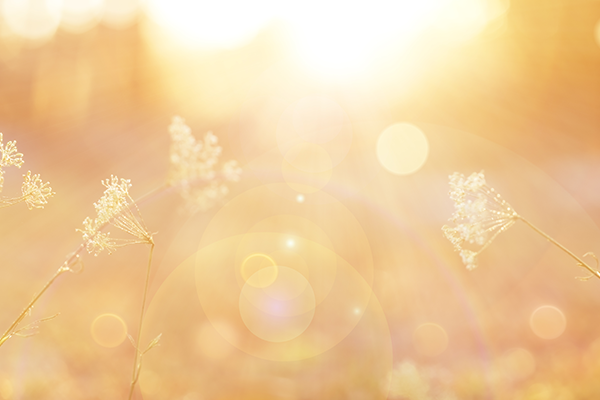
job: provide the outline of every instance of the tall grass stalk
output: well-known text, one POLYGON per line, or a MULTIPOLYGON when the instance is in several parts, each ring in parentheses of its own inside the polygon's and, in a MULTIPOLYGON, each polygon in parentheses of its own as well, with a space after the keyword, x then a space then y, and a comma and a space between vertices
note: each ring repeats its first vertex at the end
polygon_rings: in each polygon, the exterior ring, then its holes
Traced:
POLYGON ((150 343, 146 350, 140 353, 140 345, 141 335, 145 313, 145 309, 150 277, 153 254, 155 245, 151 244, 150 250, 143 293, 141 309, 137 335, 136 341, 132 341, 135 349, 135 353, 133 365, 132 376, 128 399, 132 399, 133 393, 136 385, 138 381, 141 370, 143 355, 153 347, 155 347, 160 339, 160 335, 150 343))

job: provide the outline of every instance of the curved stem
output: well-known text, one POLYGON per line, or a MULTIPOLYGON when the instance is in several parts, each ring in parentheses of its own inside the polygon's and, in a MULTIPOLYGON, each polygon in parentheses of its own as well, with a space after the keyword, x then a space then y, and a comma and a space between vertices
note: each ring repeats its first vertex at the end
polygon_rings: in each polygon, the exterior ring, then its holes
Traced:
POLYGON ((23 310, 11 325, 4 333, 0 338, 0 347, 13 335, 14 331, 22 320, 23 320, 34 305, 39 299, 62 273, 67 272, 69 263, 66 261, 55 273, 46 283, 43 287, 33 298, 23 310))
POLYGON ((143 320, 144 318, 146 301, 149 283, 150 278, 151 266, 154 248, 155 244, 151 244, 144 288, 143 295, 139 324, 136 341, 135 342, 135 352, 133 368, 132 377, 128 399, 132 399, 133 392, 136 384, 139 378, 139 374, 141 369, 141 361, 142 355, 139 350, 143 320))
POLYGON ((554 239, 531 223, 523 217, 519 216, 519 219, 525 223, 531 228, 539 234, 555 245, 566 253, 574 259, 576 260, 579 265, 587 269, 591 274, 600 279, 600 272, 591 267, 580 258, 558 242, 554 239))
MULTIPOLYGON (((0 347, 12 336, 14 331, 27 315, 27 314, 39 299, 61 274, 70 270, 69 267, 75 261, 79 255, 86 247, 86 243, 81 243, 76 250, 72 252, 51 278, 46 283, 43 287, 33 298, 9 327, 0 338, 0 347)), ((147 193, 133 202, 138 204, 145 201, 162 192, 170 188, 169 184, 164 184, 147 193)), ((152 245, 152 250, 154 246, 152 245)))

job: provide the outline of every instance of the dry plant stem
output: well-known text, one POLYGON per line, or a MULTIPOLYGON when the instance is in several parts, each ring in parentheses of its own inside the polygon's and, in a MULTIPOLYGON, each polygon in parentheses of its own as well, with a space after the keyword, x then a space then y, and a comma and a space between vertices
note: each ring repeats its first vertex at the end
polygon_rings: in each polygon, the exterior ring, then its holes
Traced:
POLYGON ((585 268, 594 276, 600 279, 600 272, 591 267, 580 258, 573 253, 555 240, 537 227, 524 218, 520 216, 517 217, 525 223, 535 231, 542 236, 562 250, 570 256, 577 261, 578 265, 579 265, 585 268))
POLYGON ((0 338, 0 347, 14 334, 14 331, 21 322, 27 315, 33 306, 46 291, 54 282, 58 277, 69 270, 69 264, 68 259, 54 274, 48 281, 44 286, 31 300, 15 320, 12 324, 0 338))
POLYGON ((138 381, 141 368, 141 361, 142 355, 140 352, 140 343, 142 327, 144 317, 145 313, 145 306, 147 295, 149 283, 151 269, 152 257, 155 244, 151 244, 144 288, 141 311, 140 316, 139 324, 135 346, 135 352, 133 368, 132 377, 128 399, 131 400, 132 398, 134 389, 137 382, 138 381))
MULTIPOLYGON (((13 335, 14 331, 26 316, 31 309, 35 304, 60 275, 71 270, 69 266, 76 261, 80 254, 86 248, 85 243, 81 243, 79 246, 58 269, 55 273, 38 293, 33 298, 11 325, 0 338, 0 347, 13 335)), ((147 200, 152 197, 169 188, 170 186, 165 184, 149 192, 135 201, 136 204, 147 200)))

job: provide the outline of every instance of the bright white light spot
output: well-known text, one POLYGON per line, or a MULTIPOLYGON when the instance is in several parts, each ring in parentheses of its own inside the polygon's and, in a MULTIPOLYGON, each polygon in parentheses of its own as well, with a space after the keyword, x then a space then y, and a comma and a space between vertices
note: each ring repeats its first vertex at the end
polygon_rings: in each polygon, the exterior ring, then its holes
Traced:
POLYGON ((135 21, 138 12, 140 0, 105 0, 104 14, 103 17, 102 22, 109 27, 115 29, 123 29, 132 25, 135 21))
POLYGON ((230 48, 238 46, 251 40, 263 24, 271 18, 271 9, 268 0, 259 1, 227 0, 216 1, 198 0, 147 0, 147 12, 153 20, 163 27, 181 42, 187 45, 208 48, 230 48))
POLYGON ((393 174, 402 175, 412 174, 421 168, 428 156, 429 148, 428 142, 425 136, 421 130, 415 126, 405 123, 398 123, 390 126, 381 133, 377 142, 377 157, 382 166, 393 174))
POLYGON ((360 315, 361 311, 361 309, 359 308, 354 308, 353 313, 356 315, 360 315))
POLYGON ((303 203, 305 200, 305 196, 302 194, 298 194, 296 197, 296 201, 299 203, 303 203))
POLYGON ((81 33, 90 29, 97 24, 102 16, 104 5, 104 0, 63 0, 62 11, 62 15, 60 24, 62 29, 74 33, 81 33))
POLYGON ((17 34, 28 39, 39 40, 47 39, 53 35, 60 23, 62 0, 46 0, 32 1, 24 0, 4 0, 1 4, 1 8, 4 19, 9 28, 17 34))
POLYGON ((472 38, 484 29, 487 24, 505 13, 508 8, 508 0, 427 0, 411 1, 367 0, 357 1, 331 0, 305 0, 301 2, 287 2, 285 6, 281 6, 280 16, 291 24, 299 56, 306 65, 332 78, 353 77, 392 53, 403 52, 425 38, 429 48, 450 43, 460 43, 472 38))
POLYGON ((293 239, 289 239, 287 242, 287 246, 290 247, 290 248, 295 246, 295 241, 293 239))
POLYGON ((543 339, 553 339, 559 337, 564 331, 566 327, 566 319, 561 310, 554 306, 546 305, 538 308, 531 314, 530 321, 530 327, 537 336, 543 339))

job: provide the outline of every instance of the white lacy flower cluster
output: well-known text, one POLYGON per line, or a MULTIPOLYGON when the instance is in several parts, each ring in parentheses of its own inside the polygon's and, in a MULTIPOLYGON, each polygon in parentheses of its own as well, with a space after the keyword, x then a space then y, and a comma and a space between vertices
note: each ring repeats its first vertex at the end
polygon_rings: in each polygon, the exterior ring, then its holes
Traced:
POLYGON ((153 244, 152 234, 148 230, 134 201, 130 196, 128 191, 131 185, 129 180, 113 176, 101 182, 106 188, 102 197, 94 205, 97 215, 95 219, 88 217, 83 221, 84 230, 77 229, 83 234, 83 239, 88 252, 97 255, 105 248, 110 254, 119 247, 134 244, 153 244), (108 223, 135 237, 135 239, 117 239, 110 237, 110 232, 100 232, 108 223))
POLYGON ((210 132, 206 134, 203 140, 199 141, 192 135, 191 130, 185 123, 183 118, 175 116, 169 128, 171 139, 169 185, 178 187, 186 203, 186 208, 192 213, 209 209, 227 194, 229 190, 225 181, 238 182, 242 171, 235 160, 231 160, 223 164, 220 174, 216 169, 222 149, 218 144, 218 138, 210 132))
MULTIPOLYGON (((47 181, 45 184, 40 178, 39 174, 32 175, 30 170, 24 176, 24 180, 21 188, 22 196, 14 198, 0 198, 0 207, 8 206, 22 202, 25 202, 29 209, 38 208, 43 208, 47 203, 49 198, 55 194, 47 181)), ((0 132, 0 191, 2 190, 4 181, 4 171, 2 168, 9 166, 15 166, 19 169, 24 162, 22 153, 18 153, 16 145, 16 141, 10 141, 3 145, 3 136, 0 132)))
POLYGON ((39 174, 32 174, 29 170, 25 176, 24 174, 24 180, 22 186, 22 196, 23 200, 27 205, 30 210, 34 208, 43 208, 47 201, 48 197, 53 197, 54 193, 48 182, 44 183, 40 178, 39 174))
POLYGON ((520 217, 503 198, 492 189, 486 185, 485 177, 483 172, 473 173, 467 178, 463 175, 456 172, 450 176, 450 197, 454 201, 455 211, 450 220, 455 226, 443 226, 442 229, 445 235, 459 253, 468 270, 473 270, 477 265, 476 258, 495 238, 498 234, 506 230, 520 217), (465 243, 478 246, 478 250, 474 251, 463 247, 465 243))
POLYGON ((5 146, 3 143, 3 136, 0 132, 0 151, 1 155, 0 164, 0 192, 3 186, 4 180, 4 173, 3 167, 12 166, 21 167, 23 163, 23 154, 17 152, 16 141, 8 141, 5 146))

